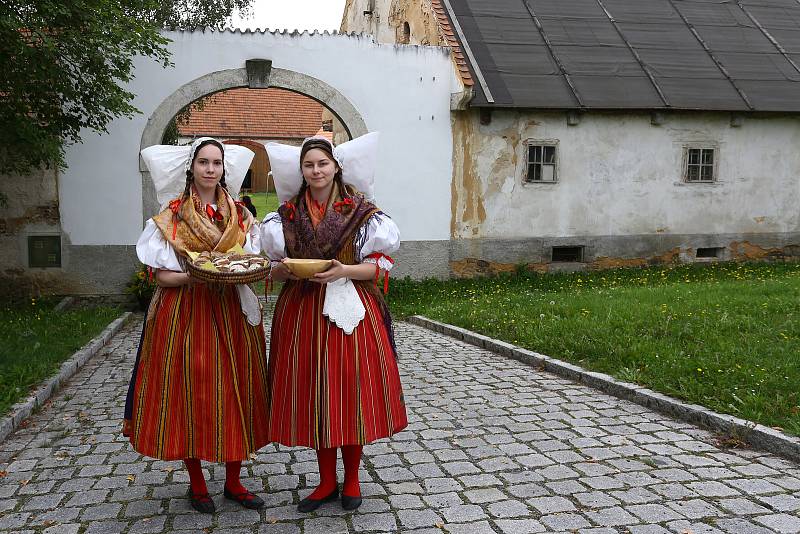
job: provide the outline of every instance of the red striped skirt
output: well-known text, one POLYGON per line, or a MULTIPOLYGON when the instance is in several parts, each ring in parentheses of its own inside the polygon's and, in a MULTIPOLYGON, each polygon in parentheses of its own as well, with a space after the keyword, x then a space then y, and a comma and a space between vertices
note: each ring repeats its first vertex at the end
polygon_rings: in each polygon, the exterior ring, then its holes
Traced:
POLYGON ((267 374, 263 325, 249 325, 241 310, 238 294, 233 286, 218 287, 198 284, 193 287, 161 288, 157 291, 147 317, 129 398, 124 430, 135 450, 144 455, 165 460, 193 458, 217 462, 244 460, 253 452, 268 443, 266 428, 267 402, 267 374))
POLYGON ((309 282, 287 282, 278 299, 272 325, 268 373, 269 393, 268 435, 270 440, 289 446, 305 446, 317 449, 369 443, 377 439, 390 436, 406 427, 408 423, 396 359, 377 299, 356 283, 356 288, 366 309, 365 319, 348 335, 322 315, 325 287, 309 282))

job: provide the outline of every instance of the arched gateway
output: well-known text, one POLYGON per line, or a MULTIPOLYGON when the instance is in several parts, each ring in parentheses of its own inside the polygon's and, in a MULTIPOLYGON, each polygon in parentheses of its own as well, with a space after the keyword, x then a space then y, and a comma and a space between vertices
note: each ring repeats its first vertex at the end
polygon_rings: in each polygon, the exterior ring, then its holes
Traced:
POLYGON ((138 58, 133 79, 124 87, 135 96, 133 103, 142 113, 113 121, 105 134, 86 132, 82 143, 67 148, 67 166, 58 183, 63 251, 60 275, 86 293, 120 293, 136 266, 135 245, 144 220, 157 209, 150 181, 144 174, 138 152, 143 148, 160 142, 169 121, 188 104, 206 95, 231 88, 282 88, 306 95, 325 105, 355 137, 372 130, 381 132, 375 195, 380 206, 400 224, 403 240, 397 274, 417 276, 448 274, 451 208, 452 152, 453 136, 450 114, 451 95, 461 91, 447 48, 379 45, 369 36, 274 32, 190 31, 164 33, 170 40, 171 64, 166 67, 148 58, 138 58))
MULTIPOLYGON (((251 59, 246 61, 244 68, 226 70, 209 73, 187 83, 176 90, 163 101, 149 118, 141 137, 140 150, 160 143, 171 120, 184 108, 202 97, 225 90, 244 87, 254 89, 276 88, 289 90, 309 97, 321 103, 337 117, 351 138, 357 137, 369 131, 362 117, 350 101, 335 88, 323 81, 303 73, 282 69, 272 69, 272 60, 260 59, 251 59)), ((146 220, 159 209, 149 175, 143 161, 139 160, 142 174, 143 202, 143 215, 146 220)))

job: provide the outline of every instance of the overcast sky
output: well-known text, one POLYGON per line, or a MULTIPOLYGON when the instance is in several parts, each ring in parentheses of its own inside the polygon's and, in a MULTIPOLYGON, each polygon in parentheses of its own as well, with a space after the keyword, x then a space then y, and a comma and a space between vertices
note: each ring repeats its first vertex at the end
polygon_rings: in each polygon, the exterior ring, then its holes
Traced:
POLYGON ((339 30, 344 7, 346 0, 255 0, 252 5, 250 17, 233 16, 230 27, 244 29, 262 29, 315 30, 339 30))

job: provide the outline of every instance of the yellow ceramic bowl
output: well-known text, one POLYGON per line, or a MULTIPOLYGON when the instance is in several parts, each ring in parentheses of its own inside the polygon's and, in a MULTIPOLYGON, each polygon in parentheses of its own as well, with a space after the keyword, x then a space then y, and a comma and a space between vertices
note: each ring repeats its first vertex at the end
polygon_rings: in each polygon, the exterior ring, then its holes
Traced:
POLYGON ((323 272, 329 268, 332 262, 331 260, 305 259, 296 259, 291 258, 284 260, 284 263, 295 276, 305 279, 313 277, 314 274, 323 272))

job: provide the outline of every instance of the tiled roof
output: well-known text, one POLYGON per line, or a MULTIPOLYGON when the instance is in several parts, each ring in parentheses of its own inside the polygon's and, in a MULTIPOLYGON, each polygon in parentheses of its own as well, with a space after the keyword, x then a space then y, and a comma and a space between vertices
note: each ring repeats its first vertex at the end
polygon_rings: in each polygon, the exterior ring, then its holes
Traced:
POLYGON ((446 10, 442 4, 441 0, 431 0, 431 4, 438 20, 439 24, 448 46, 452 49, 454 59, 464 85, 469 86, 473 86, 474 82, 463 51, 452 26, 446 10))
POLYGON ((179 133, 183 136, 198 136, 202 135, 226 137, 242 137, 271 139, 297 138, 302 139, 313 135, 321 128, 323 106, 310 98, 290 91, 279 89, 259 89, 237 88, 214 94, 205 104, 202 110, 192 112, 187 124, 179 125, 179 133))

